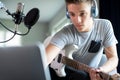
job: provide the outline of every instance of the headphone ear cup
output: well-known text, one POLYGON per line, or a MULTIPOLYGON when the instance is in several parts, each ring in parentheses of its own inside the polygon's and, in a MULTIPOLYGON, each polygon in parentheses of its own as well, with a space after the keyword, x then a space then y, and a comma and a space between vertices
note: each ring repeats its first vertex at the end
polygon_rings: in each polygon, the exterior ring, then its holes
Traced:
POLYGON ((66 11, 66 16, 69 20, 70 18, 68 11, 66 11))
POLYGON ((96 17, 97 16, 96 11, 95 7, 96 8, 97 7, 93 6, 91 8, 91 15, 92 17, 96 17))
POLYGON ((98 9, 96 0, 93 0, 93 4, 94 4, 91 8, 91 16, 93 17, 97 17, 98 15, 98 9))
POLYGON ((66 16, 69 20, 70 19, 69 12, 68 14, 68 9, 66 7, 66 16))

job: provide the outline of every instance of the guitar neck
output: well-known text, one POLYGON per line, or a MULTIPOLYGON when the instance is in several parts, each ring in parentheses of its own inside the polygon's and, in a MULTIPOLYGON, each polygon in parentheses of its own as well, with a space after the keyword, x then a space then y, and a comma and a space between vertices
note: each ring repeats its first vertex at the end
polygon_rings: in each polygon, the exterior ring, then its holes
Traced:
MULTIPOLYGON (((84 70, 84 71, 89 73, 89 72, 91 68, 92 67, 90 67, 87 65, 79 62, 75 60, 69 58, 65 56, 62 56, 61 60, 61 64, 62 63, 69 66, 74 68, 75 69, 80 70, 84 70)), ((99 72, 100 77, 104 80, 113 80, 109 74, 103 72, 99 72)))
POLYGON ((62 59, 62 63, 72 67, 78 70, 83 70, 87 72, 89 72, 90 69, 92 69, 88 66, 75 60, 73 60, 65 56, 63 56, 62 59))

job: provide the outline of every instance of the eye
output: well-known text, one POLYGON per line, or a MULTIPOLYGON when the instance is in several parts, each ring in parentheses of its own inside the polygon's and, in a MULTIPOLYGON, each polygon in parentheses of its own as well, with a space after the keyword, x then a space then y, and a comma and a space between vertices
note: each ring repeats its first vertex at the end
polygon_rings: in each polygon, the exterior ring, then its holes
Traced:
POLYGON ((84 12, 80 13, 80 16, 85 16, 86 14, 87 13, 84 12))
POLYGON ((71 17, 74 17, 76 15, 73 13, 69 13, 70 18, 71 17))

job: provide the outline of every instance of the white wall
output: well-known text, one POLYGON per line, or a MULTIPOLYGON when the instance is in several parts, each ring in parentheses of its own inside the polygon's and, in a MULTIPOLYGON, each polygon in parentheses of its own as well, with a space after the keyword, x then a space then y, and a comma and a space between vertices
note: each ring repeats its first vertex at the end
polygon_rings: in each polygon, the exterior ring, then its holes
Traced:
POLYGON ((64 26, 64 24, 68 22, 68 20, 66 16, 66 7, 64 5, 55 16, 51 21, 49 24, 49 28, 50 28, 49 32, 51 35, 55 33, 64 26))

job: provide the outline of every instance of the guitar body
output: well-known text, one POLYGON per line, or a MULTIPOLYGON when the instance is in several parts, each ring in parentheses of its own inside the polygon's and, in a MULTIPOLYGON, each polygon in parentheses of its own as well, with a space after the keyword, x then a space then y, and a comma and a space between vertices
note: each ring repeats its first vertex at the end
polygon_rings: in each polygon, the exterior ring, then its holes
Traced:
POLYGON ((51 62, 50 67, 53 68, 53 69, 59 77, 63 77, 66 76, 65 69, 64 70, 65 66, 63 63, 58 63, 58 58, 60 55, 61 57, 66 55, 64 54, 65 52, 65 50, 61 50, 63 51, 60 51, 59 55, 51 62))
POLYGON ((65 56, 71 58, 69 59, 74 59, 72 58, 72 54, 75 50, 76 52, 78 48, 76 45, 68 45, 70 46, 66 46, 62 51, 61 50, 58 56, 51 62, 50 67, 53 68, 53 69, 59 77, 65 77, 66 76, 65 69, 65 65, 59 61, 58 62, 58 57, 61 56, 61 57, 65 56))

